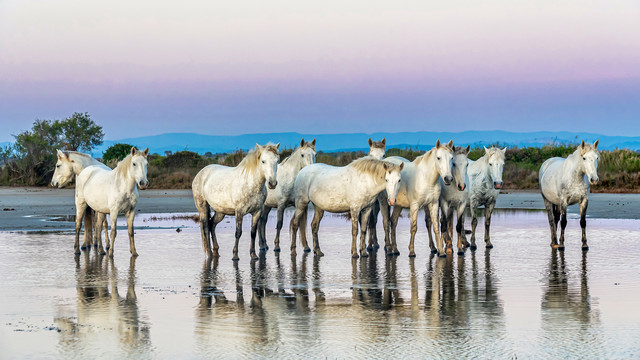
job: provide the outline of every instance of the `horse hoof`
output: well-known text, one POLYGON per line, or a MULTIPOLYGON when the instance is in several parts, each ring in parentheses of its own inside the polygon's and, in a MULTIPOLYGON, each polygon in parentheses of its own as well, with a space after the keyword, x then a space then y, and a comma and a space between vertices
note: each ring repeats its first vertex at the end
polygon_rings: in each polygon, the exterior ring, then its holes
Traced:
POLYGON ((372 246, 368 246, 366 249, 367 252, 372 252, 373 251, 373 247, 372 246))
POLYGON ((324 256, 324 253, 322 252, 319 249, 317 250, 314 251, 315 256, 321 257, 324 256))
POLYGON ((435 254, 438 253, 438 250, 434 249, 431 249, 431 254, 435 254))
POLYGON ((393 257, 394 255, 394 253, 392 252, 385 252, 386 256, 389 257, 393 257))
POLYGON ((463 250, 458 250, 457 255, 460 256, 464 256, 465 254, 463 250))
POLYGON ((304 252, 307 253, 311 252, 311 249, 307 247, 307 248, 304 249, 304 252))
POLYGON ((352 255, 352 259, 358 259, 359 257, 360 256, 356 253, 355 253, 353 254, 352 255))
POLYGON ((414 251, 413 251, 408 255, 411 259, 412 258, 416 257, 416 255, 414 251))
POLYGON ((587 245, 583 246, 582 247, 582 251, 588 251, 589 250, 589 246, 585 246, 587 245))
POLYGON ((380 248, 381 247, 377 244, 376 243, 373 247, 374 250, 376 250, 380 248))
POLYGON ((557 247, 557 250, 562 251, 566 250, 565 249, 564 245, 561 245, 557 247))
POLYGON ((275 247, 273 251, 278 253, 281 252, 281 251, 280 247, 275 247))
POLYGON ((443 253, 439 253, 438 256, 441 258, 446 258, 447 256, 446 252, 441 252, 443 253))
POLYGON ((492 249, 493 247, 493 245, 491 244, 487 244, 486 247, 488 249, 492 249))

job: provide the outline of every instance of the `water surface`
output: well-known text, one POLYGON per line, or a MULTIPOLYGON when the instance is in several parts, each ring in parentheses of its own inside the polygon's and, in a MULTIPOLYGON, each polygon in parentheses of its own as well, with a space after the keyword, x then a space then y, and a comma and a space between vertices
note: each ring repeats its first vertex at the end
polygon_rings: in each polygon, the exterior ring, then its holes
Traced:
MULTIPOLYGON (((397 232, 402 255, 388 259, 381 250, 366 259, 350 259, 350 222, 340 216, 326 215, 320 227, 320 243, 326 256, 316 259, 311 253, 290 258, 288 232, 283 230, 283 252, 278 255, 270 250, 260 260, 251 262, 248 253, 249 233, 247 217, 238 262, 231 261, 235 223, 230 217, 218 226, 221 258, 211 261, 204 260, 198 226, 189 219, 152 219, 154 215, 139 216, 136 244, 140 257, 133 259, 129 256, 126 231, 119 230, 114 259, 96 255, 93 250, 74 257, 72 234, 0 233, 0 357, 71 358, 101 357, 166 358, 238 357, 291 358, 418 357, 437 358, 640 358, 640 311, 636 310, 640 293, 640 221, 588 219, 589 252, 580 251, 580 229, 577 219, 569 219, 565 252, 551 251, 545 213, 513 211, 496 213, 493 218, 492 241, 495 247, 439 259, 429 255, 422 218, 416 243, 417 258, 408 259, 408 218, 402 218, 397 232)), ((272 218, 268 227, 268 239, 274 235, 272 218)))

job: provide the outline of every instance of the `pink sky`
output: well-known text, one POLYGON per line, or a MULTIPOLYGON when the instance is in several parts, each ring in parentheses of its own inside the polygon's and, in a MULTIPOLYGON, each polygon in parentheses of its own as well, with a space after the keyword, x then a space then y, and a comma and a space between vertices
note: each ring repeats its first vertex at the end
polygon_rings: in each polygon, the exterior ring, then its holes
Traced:
MULTIPOLYGON (((398 1, 327 1, 311 3, 296 1, 186 1, 165 3, 154 1, 43 1, 3 0, 0 6, 0 86, 0 141, 12 140, 10 134, 29 128, 34 119, 56 119, 84 110, 104 126, 108 138, 187 130, 213 134, 288 131, 312 132, 391 131, 498 129, 515 131, 556 130, 575 130, 626 135, 630 121, 640 118, 640 3, 636 1, 398 1), (604 120, 611 126, 600 127, 604 120)), ((640 124, 630 129, 640 134, 640 124)))

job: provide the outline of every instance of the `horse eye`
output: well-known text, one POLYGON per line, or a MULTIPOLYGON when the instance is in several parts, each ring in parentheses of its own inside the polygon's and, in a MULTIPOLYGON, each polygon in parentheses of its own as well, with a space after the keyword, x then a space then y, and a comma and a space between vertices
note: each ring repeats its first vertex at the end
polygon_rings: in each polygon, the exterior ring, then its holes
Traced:
POLYGON ((438 162, 440 160, 442 159, 439 157, 437 157, 438 162))
POLYGON ((264 160, 261 161, 264 165, 265 161, 264 160))
POLYGON ((582 157, 584 158, 582 159, 586 161, 586 157, 582 157))
POLYGON ((494 164, 490 163, 489 165, 492 166, 494 164))
POLYGON ((136 166, 135 162, 134 164, 133 162, 133 166, 136 166))
POLYGON ((457 164, 453 163, 452 166, 455 167, 456 165, 457 164))
POLYGON ((61 165, 56 165, 56 168, 60 168, 61 165))
POLYGON ((304 157, 304 154, 302 154, 301 157, 304 157))

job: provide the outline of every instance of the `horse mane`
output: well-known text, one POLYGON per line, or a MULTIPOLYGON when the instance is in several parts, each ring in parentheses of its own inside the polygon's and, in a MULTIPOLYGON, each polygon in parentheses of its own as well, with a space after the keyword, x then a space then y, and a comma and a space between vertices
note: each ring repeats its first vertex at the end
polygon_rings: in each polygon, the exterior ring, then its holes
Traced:
MULTIPOLYGON (((436 148, 434 147, 428 151, 424 154, 415 158, 413 162, 415 165, 419 165, 420 162, 427 159, 435 153, 436 148)), ((440 145, 440 147, 443 147, 455 154, 455 149, 454 151, 455 145, 454 148, 453 148, 448 145, 448 143, 445 143, 440 145)))
POLYGON ((129 174, 130 165, 132 161, 132 156, 133 155, 129 154, 123 160, 119 161, 115 169, 116 173, 116 177, 118 177, 127 178, 129 174))
POLYGON ((498 154, 504 161, 505 157, 504 153, 500 149, 495 147, 490 147, 492 148, 486 148, 485 150, 487 158, 489 158, 495 154, 498 154))
POLYGON ((464 155, 468 155, 466 147, 454 146, 454 155, 460 155, 460 154, 464 155))
POLYGON ((581 157, 590 151, 593 151, 597 153, 597 148, 594 147, 593 144, 587 143, 585 141, 584 146, 579 145, 574 153, 579 153, 581 157))
POLYGON ((300 150, 304 148, 314 148, 315 150, 315 146, 310 143, 312 142, 305 141, 304 146, 300 146, 293 151, 290 155, 286 157, 281 161, 280 160, 280 165, 282 165, 288 161, 292 156, 300 150))
POLYGON ((393 163, 368 157, 363 157, 355 160, 348 165, 363 173, 372 175, 377 178, 384 178, 386 169, 385 168, 385 163, 388 169, 401 166, 393 163))
POLYGON ((262 150, 257 146, 250 150, 243 160, 239 163, 237 167, 242 169, 243 173, 245 171, 252 173, 257 171, 259 165, 260 157, 263 151, 270 151, 277 155, 278 155, 278 149, 273 143, 269 143, 266 145, 262 146, 262 150))
POLYGON ((64 151, 62 152, 66 155, 67 159, 71 154, 87 158, 93 158, 88 154, 82 153, 75 151, 64 151))

